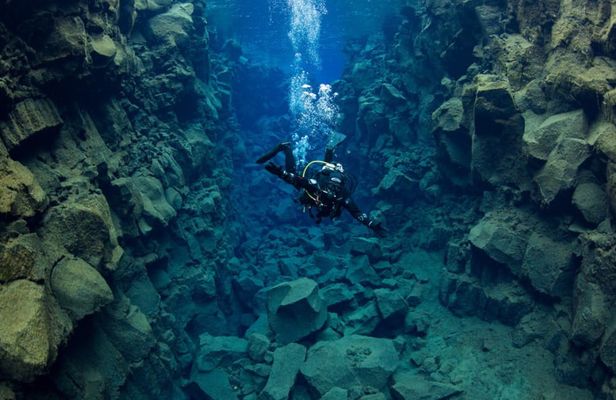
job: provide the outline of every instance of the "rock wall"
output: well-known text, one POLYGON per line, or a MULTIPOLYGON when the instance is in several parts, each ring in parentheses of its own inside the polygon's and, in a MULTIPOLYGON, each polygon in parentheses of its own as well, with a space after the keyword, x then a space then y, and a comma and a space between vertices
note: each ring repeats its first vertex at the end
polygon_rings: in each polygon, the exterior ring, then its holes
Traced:
POLYGON ((608 307, 615 301, 612 228, 614 167, 612 147, 614 142, 613 93, 614 89, 613 4, 608 1, 535 1, 416 1, 403 8, 404 22, 390 45, 379 49, 377 40, 365 42, 352 51, 355 58, 339 88, 345 94, 346 132, 354 141, 349 147, 371 159, 362 176, 372 176, 378 184, 371 192, 380 198, 379 208, 385 213, 404 216, 391 224, 405 232, 405 240, 442 251, 447 269, 441 279, 439 301, 459 317, 475 316, 513 326, 513 346, 520 348, 537 342, 554 355, 554 374, 561 383, 594 390, 596 398, 614 398, 613 316, 608 307), (422 139, 430 129, 435 145, 403 141, 409 134, 409 126, 395 126, 396 120, 411 121, 412 133, 422 139), (414 112, 433 116, 429 123, 413 117, 414 112), (383 165, 387 167, 380 177, 371 172, 383 165))
POLYGON ((350 46, 351 64, 337 89, 341 94, 345 120, 344 131, 351 139, 347 150, 370 160, 357 165, 363 179, 374 183, 374 189, 363 194, 375 197, 384 216, 397 216, 388 224, 401 234, 409 252, 413 246, 442 252, 447 268, 441 279, 439 301, 458 317, 477 316, 488 321, 495 320, 514 327, 513 346, 523 348, 532 342, 550 351, 554 357, 554 374, 561 383, 594 390, 596 398, 614 398, 613 315, 608 309, 616 294, 610 280, 614 270, 610 255, 614 252, 612 220, 614 170, 612 148, 614 141, 613 95, 614 55, 612 51, 613 9, 612 2, 556 1, 523 2, 515 1, 409 1, 402 11, 404 20, 391 43, 375 38, 350 46))
POLYGON ((180 379, 193 362, 197 332, 234 333, 237 324, 222 317, 229 291, 222 286, 230 244, 225 224, 231 162, 230 150, 224 143, 230 133, 230 81, 223 59, 209 51, 203 2, 160 0, 40 1, 1 2, 0 8, 0 322, 0 398, 185 398, 180 379))

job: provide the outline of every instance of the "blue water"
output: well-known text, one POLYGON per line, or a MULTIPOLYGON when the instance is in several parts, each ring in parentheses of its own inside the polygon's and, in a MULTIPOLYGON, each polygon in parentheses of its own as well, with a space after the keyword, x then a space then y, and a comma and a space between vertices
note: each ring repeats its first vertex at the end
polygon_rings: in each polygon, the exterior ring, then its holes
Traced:
MULTIPOLYGON (((289 11, 286 0, 214 0, 207 3, 209 21, 211 25, 216 27, 225 37, 234 38, 239 41, 249 59, 290 71, 293 65, 293 51, 291 43, 288 39, 289 23, 289 11)), ((326 5, 327 13, 323 15, 319 48, 320 64, 309 71, 316 82, 332 82, 340 78, 347 62, 343 49, 349 39, 361 38, 379 31, 387 17, 398 13, 402 0, 355 0, 351 8, 347 2, 339 0, 329 0, 326 5)))

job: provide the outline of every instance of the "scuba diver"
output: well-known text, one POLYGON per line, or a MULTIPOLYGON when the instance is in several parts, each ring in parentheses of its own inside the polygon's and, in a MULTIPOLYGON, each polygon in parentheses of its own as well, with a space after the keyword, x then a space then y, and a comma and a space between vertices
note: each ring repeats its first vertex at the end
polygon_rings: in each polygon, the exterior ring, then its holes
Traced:
POLYGON ((296 164, 290 142, 284 142, 279 144, 259 158, 255 163, 262 164, 269 161, 265 166, 266 170, 301 191, 298 201, 315 221, 318 225, 325 216, 334 219, 340 216, 342 208, 346 209, 354 218, 380 236, 384 235, 385 230, 380 222, 369 218, 366 214, 362 212, 352 199, 351 196, 356 186, 355 180, 345 173, 343 166, 339 163, 333 163, 334 150, 330 148, 327 149, 323 161, 313 161, 307 164, 301 175, 296 172, 296 164), (279 166, 270 160, 282 151, 285 157, 285 168, 279 166), (321 164, 322 168, 312 176, 307 177, 306 173, 313 164, 321 164), (316 208, 316 215, 312 212, 316 208))

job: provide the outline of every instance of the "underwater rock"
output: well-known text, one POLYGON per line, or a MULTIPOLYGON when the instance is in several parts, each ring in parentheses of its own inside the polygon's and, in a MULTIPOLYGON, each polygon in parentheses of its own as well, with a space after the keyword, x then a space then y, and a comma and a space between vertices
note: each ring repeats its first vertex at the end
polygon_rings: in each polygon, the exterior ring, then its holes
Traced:
POLYGON ((497 214, 488 214, 476 225, 470 230, 469 239, 472 245, 486 253, 493 260, 509 266, 515 274, 520 274, 519 267, 523 259, 527 244, 527 238, 524 232, 519 231, 519 225, 515 225, 505 217, 502 217, 497 214))
POLYGON ((573 98, 580 105, 587 109, 591 112, 595 112, 599 108, 604 95, 613 88, 611 82, 616 81, 616 61, 610 59, 605 57, 595 57, 589 62, 582 63, 573 55, 568 55, 563 57, 553 64, 550 69, 546 78, 546 82, 552 92, 552 96, 564 99, 568 99, 573 98))
POLYGON ((181 46, 186 44, 189 39, 189 34, 193 28, 193 22, 192 15, 194 11, 194 5, 190 3, 179 3, 174 5, 167 12, 155 16, 149 20, 147 33, 150 39, 155 42, 173 46, 181 46))
POLYGON ((602 222, 607 218, 609 206, 607 195, 601 186, 593 182, 586 182, 578 185, 573 193, 572 202, 573 204, 583 216, 586 221, 591 224, 596 226, 602 222))
POLYGON ((210 400, 237 400, 238 398, 231 385, 229 379, 229 374, 222 370, 215 370, 208 372, 204 372, 192 375, 191 380, 186 386, 186 390, 190 395, 191 398, 202 398, 210 400))
MULTIPOLYGON (((374 195, 387 197, 391 198, 410 199, 416 196, 419 191, 418 188, 418 180, 411 178, 396 168, 393 168, 388 171, 377 187, 371 190, 374 195)), ((363 240, 370 242, 375 240, 372 238, 369 239, 358 237, 356 242, 363 240)))
POLYGON ((588 140, 591 145, 602 154, 606 156, 611 162, 616 162, 616 125, 609 122, 598 122, 591 127, 588 140))
POLYGON ((344 316, 345 326, 344 332, 345 336, 354 334, 365 335, 371 335, 377 327, 381 321, 381 318, 375 301, 369 301, 369 302, 344 316))
POLYGON ((45 98, 43 99, 27 99, 17 104, 14 110, 10 112, 7 120, 0 122, 0 135, 7 149, 11 151, 27 140, 36 135, 51 134, 63 124, 63 120, 58 111, 55 105, 51 100, 45 98))
POLYGON ((114 196, 112 202, 120 205, 125 208, 126 215, 130 215, 127 222, 125 219, 122 223, 129 226, 123 230, 125 230, 136 236, 140 233, 146 234, 152 231, 153 227, 157 225, 167 226, 170 221, 176 216, 176 211, 167 201, 163 187, 160 181, 156 178, 152 176, 137 176, 130 178, 120 178, 112 181, 111 184, 114 196), (136 227, 130 225, 131 221, 136 227))
POLYGON ((537 339, 541 339, 558 329, 551 323, 549 315, 540 311, 535 311, 524 316, 515 327, 512 333, 512 344, 517 348, 521 348, 527 345, 537 339))
POLYGON ((348 400, 348 390, 337 387, 333 387, 333 388, 323 395, 320 399, 321 400, 348 400))
POLYGON ((105 308, 102 315, 98 313, 97 317, 101 319, 101 326, 114 347, 120 352, 125 360, 130 363, 137 363, 142 361, 150 352, 155 345, 156 341, 151 325, 144 313, 135 306, 126 298, 121 298, 116 300, 105 308))
POLYGON ((513 184, 519 185, 524 182, 526 174, 526 156, 522 150, 522 134, 524 130, 524 121, 521 115, 516 109, 508 82, 500 77, 492 75, 480 75, 475 78, 477 87, 474 108, 474 129, 472 137, 472 171, 478 177, 492 185, 513 184))
POLYGON ((616 163, 608 162, 607 165, 607 182, 606 187, 609 200, 610 208, 612 212, 616 212, 616 163))
POLYGON ((385 289, 378 289, 374 291, 376 299, 377 308, 383 320, 394 319, 401 317, 404 317, 408 309, 408 305, 403 297, 396 291, 385 289))
POLYGON ((118 261, 117 257, 121 249, 117 244, 117 234, 112 221, 110 209, 105 197, 101 195, 91 195, 81 199, 71 199, 50 209, 47 213, 43 222, 42 235, 44 239, 63 247, 72 254, 84 260, 96 268, 104 262, 111 268, 118 261))
POLYGON ((107 35, 102 35, 91 38, 92 54, 93 61, 97 64, 101 64, 103 65, 111 60, 116 55, 117 51, 116 45, 111 37, 107 35))
POLYGON ((475 6, 475 13, 479 22, 481 26, 482 32, 485 37, 489 37, 491 35, 496 35, 502 33, 503 27, 502 21, 503 17, 502 12, 498 7, 487 5, 475 6))
POLYGON ((283 347, 279 348, 274 351, 272 369, 265 387, 259 396, 259 400, 288 400, 289 394, 295 383, 296 377, 306 358, 306 348, 300 344, 291 343, 283 347))
POLYGON ((521 112, 530 111, 537 114, 545 114, 547 107, 547 101, 545 93, 543 90, 542 83, 539 79, 534 79, 523 88, 515 93, 514 96, 516 103, 521 112))
POLYGON ((394 383, 391 387, 392 391, 393 399, 398 400, 442 400, 452 398, 464 392, 463 390, 456 386, 429 380, 421 376, 407 372, 403 373, 396 373, 394 376, 394 383))
POLYGON ((328 308, 335 307, 340 305, 344 305, 352 301, 355 297, 355 293, 349 289, 349 285, 341 283, 337 283, 330 285, 326 286, 321 292, 324 300, 328 308))
POLYGON ((563 138, 557 145, 549 155, 546 164, 534 178, 539 188, 541 199, 544 204, 549 204, 553 202, 562 191, 569 189, 573 187, 579 166, 590 156, 590 152, 589 147, 585 140, 573 138, 563 138))
POLYGON ((47 197, 45 193, 30 170, 18 162, 8 158, 0 157, 0 216, 17 217, 31 217, 41 210, 47 203, 47 197))
POLYGON ((394 86, 385 82, 381 87, 380 96, 385 102, 387 104, 391 106, 398 106, 407 104, 407 100, 401 92, 394 86))
POLYGON ((252 333, 247 336, 248 344, 248 355, 253 361, 258 362, 263 362, 270 345, 270 340, 264 335, 257 333, 252 333))
POLYGON ((135 0, 135 9, 139 11, 158 11, 172 4, 174 0, 135 0))
POLYGON ((543 53, 541 47, 529 42, 525 36, 518 34, 503 33, 497 37, 492 37, 492 42, 490 47, 494 46, 497 53, 496 63, 498 68, 504 76, 506 76, 515 88, 523 87, 515 93, 516 104, 523 111, 530 109, 538 113, 542 114, 546 111, 547 103, 543 90, 543 81, 539 78, 543 73, 543 53))
POLYGON ((29 279, 34 281, 45 279, 51 264, 44 254, 43 245, 37 234, 23 234, 7 242, 4 246, 0 246, 0 282, 5 282, 23 278, 29 279))
POLYGON ((79 16, 75 16, 63 15, 53 19, 52 30, 45 38, 44 44, 40 50, 40 57, 42 62, 47 63, 80 57, 82 60, 85 54, 86 38, 87 37, 84 22, 79 16))
POLYGON ((616 325, 614 322, 607 330, 601 344, 600 351, 600 357, 603 362, 613 371, 611 372, 616 372, 616 325))
POLYGON ((389 124, 386 107, 380 99, 371 95, 367 95, 365 96, 360 96, 359 103, 358 123, 361 128, 362 135, 367 138, 376 138, 388 132, 389 124))
POLYGON ((473 315, 488 321, 497 320, 507 325, 514 326, 527 314, 532 310, 534 303, 523 288, 514 282, 485 285, 469 276, 463 276, 447 273, 441 282, 439 297, 440 301, 455 314, 460 316, 473 315))
POLYGON ((115 393, 124 385, 129 372, 129 366, 118 350, 111 342, 103 330, 95 324, 91 325, 86 324, 78 336, 71 338, 70 345, 60 356, 57 365, 57 372, 54 377, 54 382, 57 387, 66 397, 75 399, 104 398, 105 393, 115 393))
POLYGON ((133 178, 133 183, 142 203, 144 216, 148 222, 156 221, 165 227, 176 214, 175 210, 167 201, 163 187, 159 180, 151 176, 138 176, 133 178))
POLYGON ((238 297, 244 304, 248 305, 252 304, 253 299, 257 292, 265 286, 263 281, 257 277, 250 273, 246 271, 241 271, 238 277, 233 279, 232 283, 238 295, 238 297))
POLYGON ((574 315, 571 330, 571 340, 575 343, 582 346, 592 346, 599 340, 605 331, 606 327, 606 322, 609 318, 608 300, 599 286, 587 280, 583 275, 578 275, 575 286, 574 309, 574 315))
POLYGON ((444 167, 446 172, 452 172, 447 176, 455 183, 460 183, 465 181, 470 170, 471 158, 471 137, 468 129, 465 125, 465 112, 463 103, 460 98, 455 97, 448 100, 432 113, 432 118, 434 125, 433 133, 436 139, 439 155, 442 161, 439 166, 444 167))
POLYGON ((77 320, 96 311, 113 300, 113 294, 111 290, 104 279, 97 270, 84 261, 78 258, 64 258, 53 269, 50 282, 54 295, 62 307, 70 311, 71 315, 77 320))
POLYGON ((269 323, 276 336, 276 341, 285 344, 299 340, 321 329, 327 320, 327 308, 319 293, 319 288, 315 281, 305 278, 301 278, 295 281, 285 282, 268 289, 267 294, 267 308, 269 323))
POLYGON ((213 336, 206 334, 202 334, 199 338, 200 345, 198 354, 195 360, 195 365, 196 371, 205 372, 210 372, 219 369, 223 369, 229 366, 237 360, 246 356, 248 351, 248 341, 242 338, 227 336, 213 336))
MULTIPOLYGON (((12 389, 6 384, 4 383, 0 383, 0 399, 7 400, 16 400, 16 395, 12 389)), ((346 400, 346 396, 345 399, 343 400, 346 400)))
POLYGON ((354 236, 349 242, 350 250, 351 254, 358 255, 367 255, 372 263, 377 261, 382 257, 382 252, 380 244, 377 238, 370 238, 358 236, 354 236))
POLYGON ((26 280, 17 280, 0 288, 0 346, 0 370, 5 374, 13 379, 22 380, 30 380, 37 375, 43 372, 48 365, 53 360, 58 343, 54 341, 46 297, 44 287, 26 280))
POLYGON ((417 135, 411 124, 409 123, 408 118, 403 115, 396 115, 389 120, 389 130, 398 142, 405 146, 411 146, 417 138, 417 135))
POLYGON ((194 397, 203 397, 210 398, 214 400, 228 400, 237 399, 237 396, 233 390, 229 381, 229 375, 226 369, 239 360, 247 356, 248 348, 248 341, 237 337, 216 337, 205 334, 200 336, 200 346, 191 375, 191 383, 189 389, 192 393, 196 392, 201 394, 194 397))
POLYGON ((524 274, 528 276, 532 285, 540 292, 550 296, 563 298, 571 296, 575 274, 575 266, 573 262, 573 248, 569 244, 555 241, 541 234, 534 233, 529 237, 522 267, 524 274))
POLYGON ((583 109, 566 113, 554 115, 545 120, 538 128, 524 134, 524 140, 530 155, 540 160, 547 161, 550 154, 561 140, 569 138, 584 139, 588 128, 588 123, 583 109))
POLYGON ((309 349, 306 362, 301 369, 301 373, 310 387, 322 396, 335 387, 348 388, 355 386, 369 386, 379 390, 385 389, 390 377, 398 366, 399 358, 398 353, 392 340, 353 335, 344 337, 336 341, 320 342, 309 349))

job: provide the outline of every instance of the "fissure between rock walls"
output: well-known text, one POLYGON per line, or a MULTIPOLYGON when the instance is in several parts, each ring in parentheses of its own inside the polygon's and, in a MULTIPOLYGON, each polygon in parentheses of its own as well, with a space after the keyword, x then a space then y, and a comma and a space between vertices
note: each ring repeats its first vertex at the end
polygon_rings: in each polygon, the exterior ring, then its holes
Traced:
POLYGON ((434 392, 445 398, 525 398, 540 380, 547 399, 613 399, 615 394, 616 342, 612 305, 616 297, 613 229, 616 127, 614 123, 614 23, 610 1, 410 1, 400 10, 395 29, 347 44, 349 66, 334 87, 343 116, 341 131, 349 137, 337 153, 362 182, 355 196, 364 207, 373 206, 391 233, 379 241, 348 220, 318 227, 298 222, 296 205, 251 161, 289 132, 285 76, 280 70, 253 64, 241 54, 241 45, 208 32, 205 3, 164 0, 57 1, 0 2, 0 399, 29 398, 212 398, 216 400, 288 398, 403 399, 434 392), (303 298, 292 311, 305 317, 306 326, 296 327, 277 303, 290 293, 303 298), (279 94, 280 102, 262 103, 259 88, 279 94), (364 360, 376 366, 366 378, 364 360), (528 366, 528 375, 506 369, 528 366))

